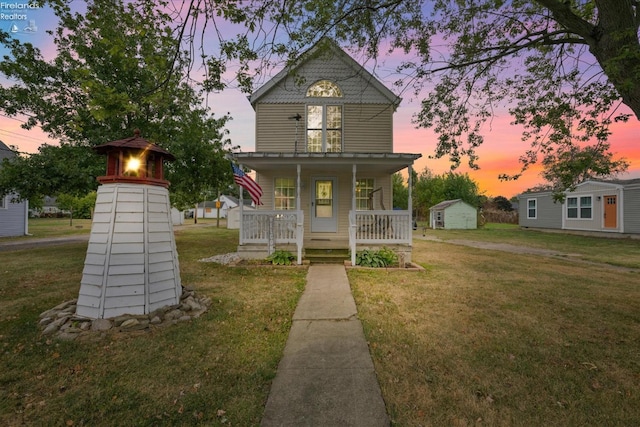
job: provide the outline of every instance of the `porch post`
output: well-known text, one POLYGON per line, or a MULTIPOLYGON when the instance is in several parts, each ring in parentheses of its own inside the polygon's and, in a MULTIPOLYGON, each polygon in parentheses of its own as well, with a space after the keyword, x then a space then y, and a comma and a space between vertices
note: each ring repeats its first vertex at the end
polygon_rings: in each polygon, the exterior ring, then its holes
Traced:
POLYGON ((356 265, 356 187, 357 181, 356 177, 357 165, 354 163, 352 166, 352 204, 351 211, 349 217, 350 221, 349 228, 349 240, 351 256, 351 265, 354 266, 356 265))
POLYGON ((409 231, 410 241, 409 243, 412 247, 413 224, 414 219, 413 214, 412 190, 412 164, 408 164, 408 207, 410 218, 410 233, 409 231))
POLYGON ((301 165, 297 163, 297 173, 296 196, 296 208, 297 212, 296 217, 296 234, 297 256, 297 263, 298 265, 302 264, 302 251, 304 230, 303 226, 304 224, 302 211, 300 203, 301 203, 300 190, 301 192, 301 165))
MULTIPOLYGON (((243 245, 244 244, 243 233, 243 204, 244 206, 243 199, 243 187, 239 185, 238 184, 239 192, 239 245, 243 245)), ((242 163, 237 166, 242 170, 242 163)))

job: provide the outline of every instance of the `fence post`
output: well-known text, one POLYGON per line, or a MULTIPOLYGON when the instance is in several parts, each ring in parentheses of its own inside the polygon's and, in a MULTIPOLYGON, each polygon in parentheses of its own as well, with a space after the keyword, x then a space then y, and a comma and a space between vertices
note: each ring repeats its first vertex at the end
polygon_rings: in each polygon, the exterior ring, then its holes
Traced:
POLYGON ((268 255, 269 255, 273 254, 275 250, 274 233, 274 216, 270 214, 269 218, 268 227, 268 255))

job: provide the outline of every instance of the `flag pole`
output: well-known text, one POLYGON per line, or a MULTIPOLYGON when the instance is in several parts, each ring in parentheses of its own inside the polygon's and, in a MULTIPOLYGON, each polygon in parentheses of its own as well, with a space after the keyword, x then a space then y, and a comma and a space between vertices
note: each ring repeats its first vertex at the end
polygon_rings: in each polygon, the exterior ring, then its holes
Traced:
MULTIPOLYGON (((239 190, 239 232, 240 236, 239 239, 240 245, 244 245, 243 232, 243 204, 244 206, 243 197, 243 190, 244 190, 242 186, 238 184, 239 190)), ((238 168, 242 169, 242 165, 240 163, 238 168)))

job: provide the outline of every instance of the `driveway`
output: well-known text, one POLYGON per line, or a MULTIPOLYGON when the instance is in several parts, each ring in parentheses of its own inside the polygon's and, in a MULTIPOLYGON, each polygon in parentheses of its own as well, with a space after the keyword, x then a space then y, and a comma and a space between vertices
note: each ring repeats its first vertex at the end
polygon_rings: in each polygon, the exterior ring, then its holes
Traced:
POLYGON ((622 267, 609 264, 585 260, 581 258, 582 254, 560 252, 555 250, 544 249, 504 243, 485 242, 462 239, 457 239, 443 240, 434 236, 423 236, 414 234, 414 240, 424 240, 459 245, 481 249, 502 251, 511 253, 536 255, 556 258, 569 259, 573 262, 604 267, 620 271, 631 272, 640 272, 639 268, 622 267))

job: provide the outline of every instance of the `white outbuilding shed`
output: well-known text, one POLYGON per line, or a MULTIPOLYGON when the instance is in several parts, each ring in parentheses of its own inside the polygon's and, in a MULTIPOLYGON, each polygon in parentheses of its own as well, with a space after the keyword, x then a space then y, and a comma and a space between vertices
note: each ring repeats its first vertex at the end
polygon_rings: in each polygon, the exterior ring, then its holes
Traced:
POLYGON ((430 208, 430 224, 432 228, 449 229, 477 229, 477 209, 470 205, 460 199, 454 199, 441 202, 430 208))

